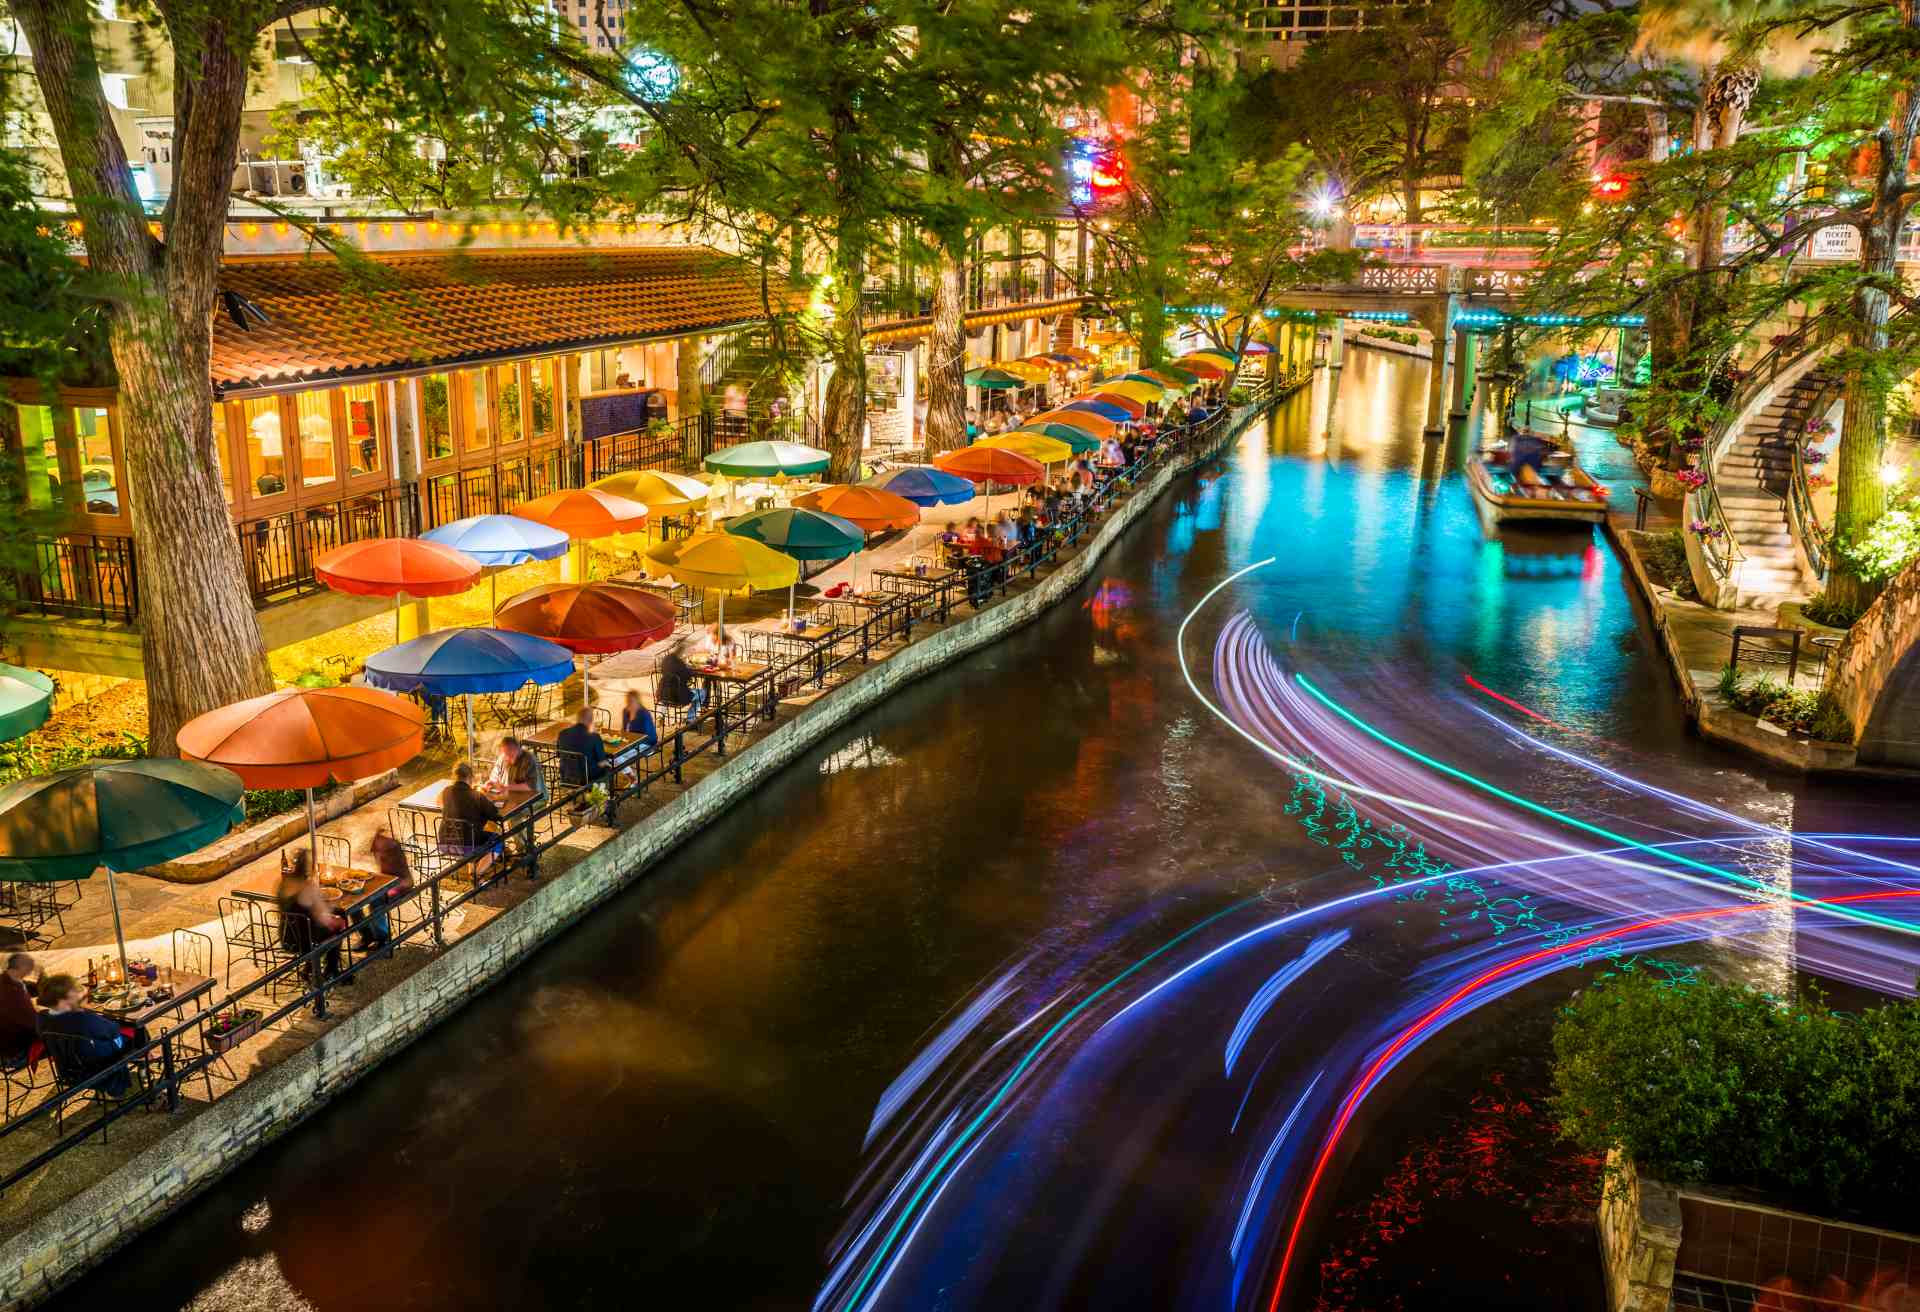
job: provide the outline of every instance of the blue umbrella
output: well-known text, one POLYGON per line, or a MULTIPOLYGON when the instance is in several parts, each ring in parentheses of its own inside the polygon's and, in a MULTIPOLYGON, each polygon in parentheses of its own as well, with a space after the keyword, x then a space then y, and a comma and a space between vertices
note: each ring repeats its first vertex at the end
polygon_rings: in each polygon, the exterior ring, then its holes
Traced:
POLYGON ((921 506, 963 503, 974 499, 976 489, 966 480, 937 469, 926 467, 909 467, 898 472, 881 485, 883 489, 921 506))
MULTIPOLYGON (((530 682, 546 684, 564 681, 573 671, 573 653, 560 645, 533 636, 496 628, 459 628, 428 634, 379 652, 367 659, 365 679, 369 685, 402 693, 419 691, 440 696, 513 691, 530 682)), ((471 700, 466 703, 468 757, 471 765, 473 741, 471 700)))
POLYGON ((566 554, 571 540, 564 532, 515 515, 488 514, 468 517, 446 524, 422 534, 421 538, 460 550, 486 566, 508 566, 558 558, 566 554))
POLYGON ((1078 400, 1059 408, 1066 410, 1074 410, 1088 412, 1116 423, 1128 423, 1133 421, 1134 416, 1122 407, 1094 400, 1078 400))
POLYGON ((42 726, 49 717, 54 688, 53 680, 44 673, 7 664, 0 664, 0 742, 17 738, 42 726))

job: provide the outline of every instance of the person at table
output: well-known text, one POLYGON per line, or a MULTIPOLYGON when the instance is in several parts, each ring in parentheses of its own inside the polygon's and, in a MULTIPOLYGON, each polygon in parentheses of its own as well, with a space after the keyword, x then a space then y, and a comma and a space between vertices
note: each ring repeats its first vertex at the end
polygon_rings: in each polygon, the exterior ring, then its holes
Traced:
MULTIPOLYGON (((331 939, 345 931, 351 922, 312 876, 309 852, 303 848, 296 851, 276 890, 276 901, 282 914, 281 947, 297 957, 304 957, 319 942, 331 939)), ((340 945, 336 942, 328 947, 318 963, 320 981, 340 975, 340 945)), ((309 978, 313 978, 313 963, 309 963, 309 978)))
POLYGON ((0 975, 0 1065, 16 1068, 24 1063, 38 1032, 38 1014, 28 980, 35 974, 36 964, 31 954, 15 952, 8 956, 4 970, 0 975))
MULTIPOLYGON (((48 1046, 61 1076, 69 1085, 82 1082, 118 1064, 133 1040, 117 1020, 79 1005, 86 991, 82 983, 73 975, 57 974, 41 980, 39 997, 48 1010, 39 1020, 39 1033, 53 1040, 48 1046)), ((113 1098, 125 1097, 131 1087, 131 1072, 124 1066, 98 1087, 113 1098)))
POLYGON ((483 786, 484 791, 491 797, 501 797, 512 791, 529 792, 542 799, 547 794, 544 772, 538 759, 514 735, 506 735, 499 745, 495 761, 483 786))
POLYGON ((576 715, 574 722, 561 730, 556 739, 556 746, 560 754, 560 770, 562 782, 574 785, 583 785, 602 779, 607 773, 608 755, 603 737, 594 729, 591 709, 583 706, 576 715))
POLYGON ((686 724, 694 724, 699 720, 707 700, 707 690, 695 680, 693 672, 683 654, 683 644, 677 644, 666 652, 659 665, 656 686, 656 705, 674 709, 686 708, 686 724))
POLYGON ((658 745, 657 727, 651 713, 643 703, 637 690, 629 689, 625 695, 621 713, 621 733, 635 737, 641 742, 641 754, 651 753, 658 745))
POLYGON ((709 664, 721 666, 730 665, 736 657, 737 649, 731 636, 717 620, 714 625, 707 627, 695 647, 695 654, 709 664))
POLYGON ((498 842, 488 836, 487 826, 500 824, 502 816, 498 806, 472 783, 473 769, 463 762, 456 767, 452 783, 442 792, 440 800, 441 816, 437 836, 439 850, 457 860, 479 853, 474 872, 482 875, 492 866, 498 849, 498 842))
POLYGON ((391 923, 386 904, 414 892, 414 882, 405 847, 392 834, 387 825, 380 824, 368 845, 375 870, 392 881, 378 900, 367 908, 362 924, 361 946, 372 951, 384 947, 391 939, 391 923))
POLYGON ((1100 463, 1110 469, 1123 468, 1127 462, 1121 446, 1117 438, 1110 436, 1103 441, 1100 452, 1100 463))

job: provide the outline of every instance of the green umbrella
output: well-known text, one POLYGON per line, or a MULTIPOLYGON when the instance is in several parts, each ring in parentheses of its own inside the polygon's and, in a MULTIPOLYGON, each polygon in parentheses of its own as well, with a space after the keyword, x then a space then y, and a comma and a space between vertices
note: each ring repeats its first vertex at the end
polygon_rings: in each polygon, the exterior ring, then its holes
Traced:
MULTIPOLYGON (((728 521, 725 526, 725 532, 750 538, 797 560, 838 560, 864 548, 866 530, 840 516, 801 507, 783 507, 756 512, 728 521)), ((789 585, 789 616, 793 611, 795 582, 789 585)))
POLYGON ((194 851, 221 837, 244 819, 243 786, 235 774, 221 767, 174 759, 146 758, 130 760, 96 760, 81 766, 17 781, 0 789, 0 880, 50 882, 90 877, 94 871, 105 867, 124 976, 126 957, 114 872, 141 869, 194 851))
POLYGON ((40 672, 0 663, 0 741, 9 741, 39 728, 49 717, 54 685, 48 676, 40 672))
POLYGON ((706 457, 704 463, 707 469, 737 477, 771 477, 779 475, 804 475, 825 471, 832 460, 828 452, 796 443, 777 441, 756 441, 725 448, 706 457))
POLYGON ((1101 445, 1100 441, 1083 430, 1058 422, 1049 421, 1024 425, 1016 432, 1039 433, 1067 444, 1076 455, 1097 451, 1101 445))
POLYGON ((1035 385, 1029 381, 1005 371, 989 367, 982 367, 966 371, 964 381, 966 386, 987 389, 1018 389, 1035 385))

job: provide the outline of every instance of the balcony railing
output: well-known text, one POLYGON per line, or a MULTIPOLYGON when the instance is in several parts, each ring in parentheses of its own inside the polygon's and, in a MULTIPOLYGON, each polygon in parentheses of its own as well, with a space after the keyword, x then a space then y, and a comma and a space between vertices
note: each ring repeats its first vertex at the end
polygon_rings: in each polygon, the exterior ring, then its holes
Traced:
POLYGON ((132 624, 139 613, 138 585, 132 540, 125 538, 74 534, 34 539, 32 567, 16 571, 17 608, 28 613, 132 624))
POLYGON ((426 529, 472 516, 508 513, 524 503, 577 484, 570 480, 567 448, 555 447, 516 459, 501 461, 491 465, 429 477, 426 481, 426 529))
POLYGON ((320 586, 313 574, 313 558, 344 543, 386 536, 414 536, 423 528, 413 487, 395 487, 239 523, 238 534, 250 592, 257 607, 316 591, 320 586))

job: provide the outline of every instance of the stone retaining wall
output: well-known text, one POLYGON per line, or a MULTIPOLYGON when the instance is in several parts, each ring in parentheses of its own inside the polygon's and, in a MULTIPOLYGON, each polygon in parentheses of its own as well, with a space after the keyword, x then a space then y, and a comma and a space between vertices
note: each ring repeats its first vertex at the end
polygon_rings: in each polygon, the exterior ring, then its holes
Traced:
POLYGON ((24 1309, 70 1282, 308 1116, 407 1044, 417 1039, 582 916, 637 881, 657 861, 794 758, 899 688, 1021 628, 1078 588, 1121 534, 1179 477, 1223 448, 1265 407, 1248 407, 1211 447, 1162 468, 1116 507, 1087 545, 1034 587, 913 643, 815 701, 643 821, 595 850, 512 910, 469 934, 382 995, 370 999, 312 1044, 257 1073, 146 1151, 0 1244, 0 1308, 24 1309))
POLYGON ((1638 1175, 1631 1160, 1616 1151, 1608 1155, 1597 1221, 1610 1312, 1667 1312, 1671 1304, 1673 1280, 1682 1231, 1682 1211, 1676 1191, 1660 1181, 1638 1175))
POLYGON ((1854 725, 1860 759, 1871 763, 1909 767, 1920 766, 1920 559, 1896 574, 1865 614, 1851 628, 1835 659, 1835 669, 1828 686, 1854 725))

